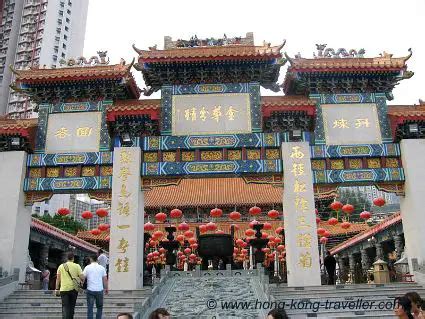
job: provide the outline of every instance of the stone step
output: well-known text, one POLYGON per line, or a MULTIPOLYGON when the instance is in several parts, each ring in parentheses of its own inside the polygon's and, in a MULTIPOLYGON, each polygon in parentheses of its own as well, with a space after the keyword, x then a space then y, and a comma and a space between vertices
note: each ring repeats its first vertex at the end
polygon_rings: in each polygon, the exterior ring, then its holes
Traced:
MULTIPOLYGON (((24 319, 28 315, 36 315, 38 316, 44 314, 52 315, 57 314, 61 314, 61 308, 56 309, 52 309, 48 307, 43 307, 39 309, 37 308, 29 309, 11 309, 7 311, 0 310, 0 318, 4 318, 3 315, 15 315, 20 314, 25 315, 24 319)), ((116 307, 112 308, 104 308, 103 311, 106 315, 113 315, 122 312, 129 312, 131 313, 135 310, 131 307, 116 307)), ((75 313, 81 315, 87 313, 87 307, 75 307, 75 313)))
POLYGON ((383 289, 385 288, 377 289, 367 289, 347 290, 337 289, 333 290, 321 291, 310 290, 298 291, 288 291, 284 288, 282 289, 270 289, 269 292, 270 294, 281 295, 279 294, 292 295, 298 295, 315 294, 319 295, 334 294, 338 295, 345 294, 349 295, 350 294, 374 294, 372 295, 381 294, 386 294, 390 293, 391 294, 395 293, 398 294, 405 293, 411 291, 416 291, 421 295, 425 295, 425 288, 407 289, 399 288, 401 289, 383 289))
POLYGON ((269 286, 270 290, 277 289, 284 289, 289 292, 306 291, 306 290, 311 291, 326 291, 338 289, 336 290, 341 291, 345 291, 363 289, 416 289, 423 288, 423 286, 416 284, 410 284, 388 285, 330 285, 323 286, 303 287, 289 287, 286 285, 276 285, 274 284, 269 286))
MULTIPOLYGON (((36 303, 51 304, 60 303, 62 299, 58 298, 44 298, 46 299, 38 298, 8 298, 1 303, 0 302, 0 307, 4 304, 38 304, 36 303)), ((104 298, 104 303, 112 304, 127 303, 131 304, 143 302, 147 298, 121 298, 115 297, 117 298, 104 298)), ((86 304, 86 298, 78 298, 76 302, 86 304)))
MULTIPOLYGON (((109 295, 126 295, 124 296, 131 295, 139 295, 150 294, 152 290, 151 288, 148 288, 144 289, 129 291, 109 291, 109 295)), ((52 290, 47 291, 39 290, 17 290, 11 295, 37 295, 42 296, 46 295, 53 294, 52 290)))

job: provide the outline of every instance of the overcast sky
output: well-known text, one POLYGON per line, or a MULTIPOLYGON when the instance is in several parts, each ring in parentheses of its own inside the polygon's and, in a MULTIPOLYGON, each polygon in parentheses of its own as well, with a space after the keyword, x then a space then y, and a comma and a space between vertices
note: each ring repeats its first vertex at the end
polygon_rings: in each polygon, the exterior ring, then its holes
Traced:
MULTIPOLYGON (((253 32, 256 44, 261 45, 264 39, 276 46, 284 39, 288 40, 284 48, 291 57, 299 51, 304 57, 312 57, 316 43, 327 43, 328 47, 354 49, 366 48, 366 57, 376 57, 384 50, 397 56, 404 56, 408 54, 408 48, 413 48, 413 56, 408 62, 408 69, 415 72, 413 78, 403 81, 394 91, 395 99, 389 104, 417 104, 419 98, 425 99, 425 0, 355 0, 351 1, 331 0, 267 0, 263 1, 235 0, 196 1, 192 0, 177 1, 167 0, 144 1, 140 0, 90 0, 85 42, 84 55, 91 56, 98 50, 107 50, 112 63, 118 63, 121 57, 129 61, 136 55, 131 46, 133 42, 141 50, 158 43, 158 48, 163 48, 163 36, 168 35, 177 38, 188 39, 195 34, 200 38, 219 37, 226 33, 228 37, 245 36, 246 32, 253 32)), ((136 76, 139 87, 144 87, 141 75, 136 76)), ((281 81, 282 83, 286 67, 281 69, 281 81)), ((271 91, 264 90, 263 95, 273 95, 271 91)), ((154 98, 161 97, 155 93, 154 98)))

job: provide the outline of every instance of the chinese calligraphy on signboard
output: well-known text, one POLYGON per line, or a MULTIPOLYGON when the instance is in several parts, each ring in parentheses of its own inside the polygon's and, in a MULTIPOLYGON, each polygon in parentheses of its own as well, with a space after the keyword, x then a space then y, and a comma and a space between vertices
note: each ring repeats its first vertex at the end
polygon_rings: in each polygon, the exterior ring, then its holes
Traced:
POLYGON ((47 129, 46 147, 45 149, 46 153, 63 153, 70 152, 74 153, 81 152, 99 152, 101 119, 101 112, 82 112, 80 113, 60 113, 50 114, 47 129))
POLYGON ((137 283, 140 279, 141 265, 143 259, 140 255, 140 249, 143 245, 140 229, 143 229, 143 212, 140 214, 140 196, 142 196, 140 189, 140 149, 134 148, 116 148, 114 152, 113 174, 112 199, 110 245, 111 275, 111 286, 115 289, 129 289, 129 286, 136 290, 137 283))
POLYGON ((322 112, 325 132, 326 144, 330 145, 359 144, 378 144, 382 143, 381 133, 377 111, 376 104, 370 103, 359 103, 355 104, 330 104, 322 105, 322 112))
POLYGON ((282 154, 284 174, 284 198, 283 202, 285 226, 285 237, 287 250, 288 286, 305 286, 320 285, 320 276, 317 231, 315 213, 312 174, 310 160, 310 152, 308 143, 302 142, 298 143, 282 143, 282 154))
POLYGON ((251 124, 250 101, 248 93, 234 93, 230 94, 208 94, 186 95, 177 95, 173 96, 172 111, 172 129, 173 135, 213 134, 226 133, 251 133, 251 124))

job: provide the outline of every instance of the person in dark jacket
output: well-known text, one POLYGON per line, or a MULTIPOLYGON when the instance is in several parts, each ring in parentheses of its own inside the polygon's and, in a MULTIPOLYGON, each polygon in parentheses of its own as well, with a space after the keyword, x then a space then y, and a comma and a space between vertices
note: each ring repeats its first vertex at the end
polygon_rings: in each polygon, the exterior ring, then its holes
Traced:
POLYGON ((324 259, 324 264, 326 271, 328 275, 328 285, 334 285, 335 283, 335 277, 336 263, 336 259, 331 255, 329 251, 327 251, 327 255, 324 259))

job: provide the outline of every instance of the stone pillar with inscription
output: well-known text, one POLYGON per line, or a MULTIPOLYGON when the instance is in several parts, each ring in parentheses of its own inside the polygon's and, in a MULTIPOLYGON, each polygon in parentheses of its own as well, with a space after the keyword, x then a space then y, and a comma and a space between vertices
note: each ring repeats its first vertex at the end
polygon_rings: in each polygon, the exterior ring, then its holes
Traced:
POLYGON ((141 188, 141 179, 140 175, 141 159, 141 151, 139 147, 122 147, 114 149, 111 216, 110 239, 109 254, 110 252, 109 271, 109 290, 133 290, 142 288, 143 284, 143 247, 144 200, 141 188))
POLYGON ((291 142, 282 144, 282 153, 284 176, 284 184, 283 207, 285 226, 286 257, 287 267, 288 287, 315 286, 321 285, 319 256, 314 196, 312 172, 310 158, 310 148, 308 142, 291 142))

